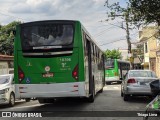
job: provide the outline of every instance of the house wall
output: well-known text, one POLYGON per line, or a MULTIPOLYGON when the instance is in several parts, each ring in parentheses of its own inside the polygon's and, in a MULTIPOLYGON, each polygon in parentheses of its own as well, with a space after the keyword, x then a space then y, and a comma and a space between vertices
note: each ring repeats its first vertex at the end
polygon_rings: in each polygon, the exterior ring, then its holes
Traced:
POLYGON ((4 55, 0 55, 0 75, 6 74, 13 73, 14 69, 13 66, 14 68, 13 63, 13 56, 4 55))
POLYGON ((0 75, 7 74, 8 74, 8 63, 6 62, 0 61, 0 75))
POLYGON ((157 38, 155 36, 157 32, 157 27, 155 26, 151 26, 143 28, 141 32, 139 33, 140 35, 139 34, 140 38, 141 43, 142 42, 144 41, 144 70, 145 68, 146 70, 148 65, 148 69, 152 70, 156 72, 154 73, 158 74, 156 75, 160 77, 160 63, 159 61, 160 59, 157 58, 157 56, 156 52, 158 48, 157 42, 157 38))

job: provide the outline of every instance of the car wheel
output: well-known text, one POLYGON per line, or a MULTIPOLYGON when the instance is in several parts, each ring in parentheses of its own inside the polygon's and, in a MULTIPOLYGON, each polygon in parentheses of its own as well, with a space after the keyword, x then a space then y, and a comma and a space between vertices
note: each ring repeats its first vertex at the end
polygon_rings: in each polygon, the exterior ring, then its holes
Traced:
POLYGON ((128 101, 129 99, 129 95, 123 94, 123 99, 124 101, 128 101))
POLYGON ((11 93, 10 95, 9 104, 10 108, 11 107, 15 105, 15 97, 14 93, 11 93))

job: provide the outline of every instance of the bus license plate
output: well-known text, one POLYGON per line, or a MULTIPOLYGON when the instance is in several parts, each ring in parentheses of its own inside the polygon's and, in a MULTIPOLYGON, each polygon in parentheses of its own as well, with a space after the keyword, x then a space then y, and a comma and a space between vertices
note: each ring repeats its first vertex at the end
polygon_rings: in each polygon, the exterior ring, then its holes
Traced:
POLYGON ((53 73, 45 73, 41 75, 44 77, 53 77, 53 73))

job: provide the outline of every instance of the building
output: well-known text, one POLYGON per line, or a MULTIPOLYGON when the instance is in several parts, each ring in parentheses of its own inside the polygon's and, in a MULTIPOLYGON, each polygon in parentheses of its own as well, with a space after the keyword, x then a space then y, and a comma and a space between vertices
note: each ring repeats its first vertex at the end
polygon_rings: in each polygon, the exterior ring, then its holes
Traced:
POLYGON ((144 68, 145 69, 149 69, 155 71, 155 72, 159 78, 160 76, 160 69, 156 66, 160 66, 157 64, 159 64, 159 60, 156 53, 157 53, 157 50, 159 50, 159 40, 157 39, 158 29, 156 26, 147 26, 149 27, 145 27, 142 29, 143 30, 139 32, 139 39, 142 44, 143 42, 144 48, 144 60, 142 64, 144 68))
POLYGON ((123 60, 128 60, 129 59, 128 54, 128 49, 119 49, 118 49, 120 53, 121 51, 122 59, 123 60))
POLYGON ((3 55, 0 54, 0 75, 4 74, 13 73, 13 66, 14 68, 13 63, 14 57, 13 56, 3 55))

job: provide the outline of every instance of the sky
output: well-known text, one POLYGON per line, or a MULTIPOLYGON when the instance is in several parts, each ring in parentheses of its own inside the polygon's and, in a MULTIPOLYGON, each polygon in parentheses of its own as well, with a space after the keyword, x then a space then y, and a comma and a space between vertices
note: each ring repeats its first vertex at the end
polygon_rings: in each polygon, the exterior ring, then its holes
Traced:
MULTIPOLYGON (((106 13, 107 9, 104 5, 106 0, 0 0, 0 23, 1 25, 5 25, 15 20, 26 22, 44 20, 79 20, 88 31, 99 47, 103 50, 110 49, 110 50, 115 49, 127 49, 126 34, 125 30, 122 29, 116 26, 121 24, 123 20, 119 19, 113 20, 115 21, 110 21, 106 22, 107 17, 106 13), (113 42, 116 41, 118 42, 113 42)), ((132 30, 131 32, 130 30, 131 38, 131 42, 133 42, 137 41, 138 34, 138 30, 132 30)), ((113 2, 118 0, 111 0, 113 2)))

